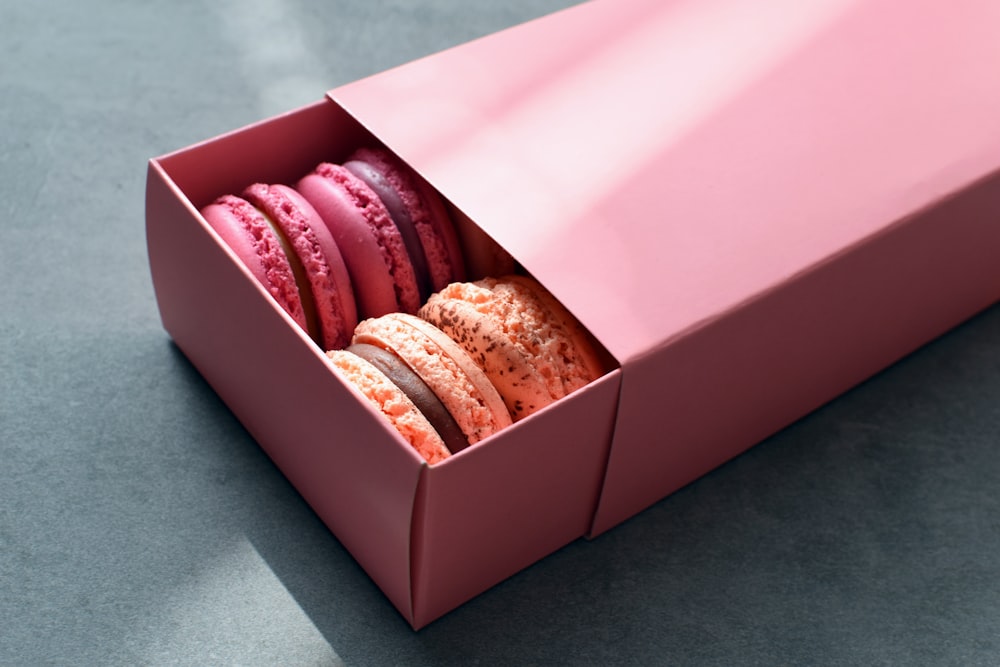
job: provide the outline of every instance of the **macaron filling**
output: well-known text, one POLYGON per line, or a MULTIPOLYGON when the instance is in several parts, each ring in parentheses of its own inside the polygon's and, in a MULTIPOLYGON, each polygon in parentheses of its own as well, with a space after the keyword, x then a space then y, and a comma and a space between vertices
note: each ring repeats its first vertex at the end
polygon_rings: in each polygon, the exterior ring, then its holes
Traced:
POLYGON ((431 292, 439 290, 448 284, 465 278, 464 263, 460 242, 453 222, 439 194, 415 172, 408 167, 397 157, 385 149, 363 147, 358 149, 348 158, 348 162, 357 162, 365 164, 380 175, 382 179, 395 194, 415 230, 422 250, 425 256, 431 292))
POLYGON ((298 289, 304 317, 306 322, 306 331, 313 340, 319 342, 321 334, 319 320, 307 272, 303 264, 293 249, 291 243, 283 231, 267 213, 255 207, 277 239, 287 258, 298 289))
POLYGON ((362 358, 380 371, 405 394, 435 429, 449 451, 454 454, 469 446, 469 441, 451 414, 437 396, 417 374, 404 362, 391 352, 374 345, 356 342, 345 349, 362 358))
POLYGON ((512 423, 508 410, 492 382, 460 346, 437 327, 415 316, 402 313, 395 313, 358 323, 352 342, 372 345, 390 351, 416 373, 441 401, 461 428, 471 445, 493 434, 512 423))
POLYGON ((406 394, 381 371, 363 358, 345 349, 328 351, 326 355, 335 371, 347 382, 355 387, 369 403, 384 416, 388 422, 411 447, 428 463, 433 464, 448 458, 451 454, 439 434, 406 394))
POLYGON ((242 195, 264 214, 281 239, 290 259, 298 262, 295 274, 304 303, 313 308, 314 318, 308 329, 315 341, 326 349, 341 348, 349 342, 351 329, 358 323, 352 286, 338 246, 320 216, 302 196, 290 187, 282 185, 268 185, 259 183, 249 186, 242 195))
POLYGON ((395 188, 374 166, 361 160, 351 160, 344 163, 343 167, 360 179, 374 192, 383 203, 400 234, 414 270, 421 303, 431 294, 430 276, 426 254, 411 216, 395 188))

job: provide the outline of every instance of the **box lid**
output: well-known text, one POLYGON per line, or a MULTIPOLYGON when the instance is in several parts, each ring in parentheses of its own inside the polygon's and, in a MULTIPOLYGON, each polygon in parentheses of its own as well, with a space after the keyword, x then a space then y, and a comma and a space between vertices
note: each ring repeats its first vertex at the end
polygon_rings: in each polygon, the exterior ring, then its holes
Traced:
POLYGON ((1000 4, 992 0, 811 0, 669 0, 596 0, 331 91, 330 95, 512 253, 574 312, 622 363, 676 338, 884 228, 885 223, 927 205, 987 170, 1000 150, 1000 92, 994 72, 1000 60, 1000 4))

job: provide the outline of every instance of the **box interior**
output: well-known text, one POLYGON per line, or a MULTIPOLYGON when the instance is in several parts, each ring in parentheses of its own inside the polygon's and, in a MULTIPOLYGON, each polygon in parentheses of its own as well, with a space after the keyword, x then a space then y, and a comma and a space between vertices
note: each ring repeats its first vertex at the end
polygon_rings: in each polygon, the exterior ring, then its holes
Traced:
POLYGON ((620 372, 610 360, 607 374, 575 394, 437 465, 428 466, 352 387, 344 385, 328 366, 320 348, 284 313, 200 216, 198 210, 222 194, 237 193, 254 181, 292 184, 323 160, 343 160, 353 147, 376 141, 333 101, 325 100, 154 160, 150 166, 147 199, 147 230, 151 267, 164 325, 175 341, 293 484, 415 628, 423 625, 526 566, 587 532, 595 509, 607 459, 617 406, 620 372))

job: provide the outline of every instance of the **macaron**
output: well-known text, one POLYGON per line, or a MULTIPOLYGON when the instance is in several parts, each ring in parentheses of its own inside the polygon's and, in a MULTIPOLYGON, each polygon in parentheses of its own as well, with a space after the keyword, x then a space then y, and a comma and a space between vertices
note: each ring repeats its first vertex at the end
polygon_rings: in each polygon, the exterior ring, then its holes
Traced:
POLYGON ((415 269, 402 234, 379 196, 362 180, 341 165, 324 162, 298 182, 296 189, 318 212, 338 245, 350 275, 361 318, 374 317, 397 311, 415 313, 421 305, 421 294, 415 269))
POLYGON ((458 210, 453 210, 451 216, 460 241, 460 245, 468 277, 477 279, 488 276, 500 276, 512 274, 517 270, 517 264, 513 257, 466 215, 458 210))
POLYGON ((282 185, 253 184, 241 196, 225 195, 201 210, 203 217, 286 312, 320 345, 327 349, 342 347, 347 344, 358 319, 351 281, 344 261, 334 239, 313 207, 292 188, 282 185))
POLYGON ((502 278, 487 278, 473 282, 453 283, 432 296, 418 313, 421 318, 436 326, 462 347, 492 382, 503 399, 514 421, 518 421, 578 389, 602 375, 603 369, 596 347, 582 325, 546 290, 535 279, 511 274, 502 278))
POLYGON ((425 386, 420 390, 421 381, 403 364, 394 362, 393 356, 387 353, 379 358, 380 349, 369 346, 352 346, 348 349, 327 351, 327 356, 336 372, 359 391, 427 462, 433 464, 448 458, 451 454, 438 430, 427 417, 430 412, 433 418, 446 416, 448 412, 438 405, 436 416, 426 402, 435 396, 425 386))
POLYGON ((428 183, 387 149, 363 147, 351 154, 343 164, 344 168, 362 180, 375 192, 386 207, 402 237, 415 271, 422 302, 434 291, 440 290, 449 283, 465 279, 464 261, 457 233, 444 202, 428 183))
POLYGON ((510 425, 512 421, 505 403, 484 371, 472 360, 464 349, 438 328, 426 321, 410 314, 396 313, 362 321, 356 329, 352 341, 352 348, 359 345, 374 346, 387 352, 411 369, 438 398, 460 428, 465 443, 446 441, 450 452, 455 453, 467 445, 474 444, 510 425))

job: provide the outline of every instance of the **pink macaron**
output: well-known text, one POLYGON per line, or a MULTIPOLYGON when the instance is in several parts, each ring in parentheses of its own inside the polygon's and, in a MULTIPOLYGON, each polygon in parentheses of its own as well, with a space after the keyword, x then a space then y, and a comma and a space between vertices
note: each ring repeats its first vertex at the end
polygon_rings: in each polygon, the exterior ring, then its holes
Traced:
POLYGON ((461 432, 460 439, 446 439, 447 448, 454 453, 482 440, 510 425, 512 420, 503 400, 488 377, 462 347, 434 325, 413 315, 402 313, 395 313, 360 322, 352 340, 352 346, 367 345, 385 350, 418 375, 425 384, 438 398, 456 422, 461 432))
POLYGON ((339 246, 350 272, 362 317, 376 317, 393 312, 415 313, 430 294, 450 283, 465 279, 465 265, 459 239, 445 203, 429 184, 397 157, 383 148, 366 148, 355 150, 343 164, 323 163, 299 181, 296 188, 319 212, 339 246))
POLYGON ((351 345, 348 349, 328 351, 327 355, 334 370, 376 408, 412 447, 429 463, 433 464, 448 458, 451 454, 439 432, 443 429, 438 421, 437 428, 432 421, 435 417, 448 418, 448 413, 415 374, 391 355, 376 347, 351 345))
POLYGON ((343 164, 346 169, 366 183, 381 199, 402 236, 415 269, 422 302, 433 292, 452 282, 464 280, 465 270, 459 239, 451 218, 442 199, 430 185, 396 156, 385 149, 364 147, 353 152, 343 164))
POLYGON ((201 214, 275 300, 315 341, 326 349, 340 348, 348 343, 358 320, 353 290, 346 265, 334 239, 318 214, 308 202, 292 188, 282 185, 253 184, 239 196, 225 195, 203 209, 201 214))
POLYGON ((342 166, 330 163, 322 163, 297 183, 296 188, 319 213, 340 249, 350 275, 361 317, 373 317, 395 311, 414 312, 421 306, 421 296, 415 270, 402 235, 378 195, 363 181, 342 166))

